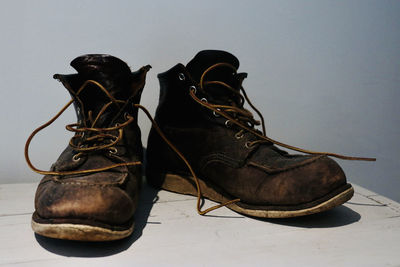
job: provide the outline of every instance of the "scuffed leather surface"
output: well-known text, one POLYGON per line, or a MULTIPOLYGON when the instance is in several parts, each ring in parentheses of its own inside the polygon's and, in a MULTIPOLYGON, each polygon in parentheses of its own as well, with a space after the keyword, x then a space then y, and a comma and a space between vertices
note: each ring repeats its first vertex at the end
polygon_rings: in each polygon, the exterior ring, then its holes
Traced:
MULTIPOLYGON (((240 139, 236 139, 235 134, 240 130, 235 127, 226 127, 224 118, 213 116, 211 111, 197 104, 189 95, 190 85, 198 86, 197 81, 193 77, 200 75, 190 73, 181 63, 166 72, 159 74, 160 86, 160 99, 155 118, 158 124, 167 137, 189 161, 199 178, 205 180, 221 189, 233 198, 240 198, 242 202, 259 205, 296 205, 309 202, 322 197, 346 183, 345 174, 336 162, 325 156, 291 155, 270 144, 255 145, 249 148, 245 147, 246 142, 257 140, 253 134, 247 133, 240 139), (179 79, 180 72, 186 76, 184 80, 179 79)), ((190 172, 179 157, 161 139, 153 128, 149 135, 147 151, 147 172, 180 174, 190 176, 190 172)), ((149 181, 154 184, 159 184, 163 181, 149 181)), ((197 91, 197 97, 202 98, 201 93, 197 91)))
MULTIPOLYGON (((73 98, 79 121, 88 127, 88 111, 98 112, 108 99, 95 87, 89 88, 88 93, 77 96, 76 93, 85 80, 91 79, 99 82, 117 99, 130 102, 121 109, 113 106, 103 114, 96 127, 109 127, 125 121, 123 115, 126 111, 135 118, 134 122, 124 128, 122 140, 117 143, 116 147, 118 151, 115 155, 106 150, 84 154, 79 161, 74 161, 73 156, 77 153, 68 145, 51 168, 52 171, 64 171, 87 170, 124 162, 142 161, 142 149, 140 129, 137 125, 137 110, 131 104, 139 102, 145 79, 146 71, 141 70, 132 73, 127 65, 122 61, 114 57, 106 55, 85 55, 74 60, 71 64, 77 70, 79 74, 61 75, 56 73, 55 78, 60 80, 68 90, 73 98)), ((96 173, 72 175, 46 175, 39 184, 35 198, 35 207, 37 215, 42 219, 67 219, 63 222, 88 221, 93 224, 121 225, 131 221, 136 209, 142 176, 141 164, 134 166, 124 166, 96 173)))

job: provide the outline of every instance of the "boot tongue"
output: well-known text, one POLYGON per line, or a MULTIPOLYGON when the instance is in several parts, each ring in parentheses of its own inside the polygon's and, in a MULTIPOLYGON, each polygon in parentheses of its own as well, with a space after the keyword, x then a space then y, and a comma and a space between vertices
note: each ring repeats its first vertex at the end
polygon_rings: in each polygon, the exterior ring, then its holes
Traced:
MULTIPOLYGON (((233 55, 229 53, 224 51, 214 50, 205 50, 200 52, 187 64, 186 68, 191 75, 194 80, 199 83, 200 79, 204 72, 206 70, 213 65, 219 63, 227 63, 231 65, 237 69, 239 68, 239 60, 233 55)), ((207 73, 204 77, 204 81, 220 81, 225 83, 231 86, 232 88, 237 89, 240 83, 236 77, 232 75, 234 71, 228 67, 217 67, 207 73)), ((224 103, 228 102, 235 95, 227 89, 220 85, 209 85, 204 88, 208 94, 210 94, 217 102, 224 103)))
MULTIPOLYGON (((233 65, 237 70, 239 67, 239 62, 237 58, 233 55, 227 52, 218 50, 202 50, 187 64, 186 68, 194 79, 198 82, 200 81, 200 78, 204 71, 211 66, 218 63, 227 63, 233 65)), ((225 78, 222 76, 226 76, 227 72, 232 75, 232 71, 228 68, 216 68, 216 69, 207 74, 206 80, 210 80, 210 77, 216 76, 219 78, 225 78)))
MULTIPOLYGON (((131 73, 130 69, 126 63, 119 59, 110 55, 94 54, 89 55, 84 55, 76 58, 71 62, 71 66, 77 70, 79 77, 81 81, 93 80, 99 83, 117 100, 127 100, 132 94, 130 85, 131 73)), ((105 104, 109 103, 111 101, 110 97, 97 86, 90 83, 86 88, 81 91, 77 97, 81 100, 85 114, 85 117, 88 118, 88 112, 92 112, 92 117, 96 117, 105 104)), ((112 118, 119 110, 116 105, 110 105, 100 118, 96 124, 97 127, 104 126, 110 123, 110 118, 112 118)), ((73 88, 76 94, 79 87, 73 88)))
POLYGON ((71 66, 76 69, 78 73, 83 80, 94 80, 98 82, 106 88, 112 95, 118 99, 126 97, 124 94, 128 93, 127 90, 123 90, 129 80, 131 73, 130 69, 126 63, 119 59, 110 55, 98 54, 88 54, 76 58, 71 62, 71 66))
POLYGON ((83 55, 76 58, 71 62, 71 66, 77 70, 79 74, 86 75, 95 75, 99 72, 103 72, 109 75, 115 75, 119 73, 125 73, 129 74, 130 70, 126 63, 119 59, 110 55, 102 54, 86 54, 88 55, 83 55))

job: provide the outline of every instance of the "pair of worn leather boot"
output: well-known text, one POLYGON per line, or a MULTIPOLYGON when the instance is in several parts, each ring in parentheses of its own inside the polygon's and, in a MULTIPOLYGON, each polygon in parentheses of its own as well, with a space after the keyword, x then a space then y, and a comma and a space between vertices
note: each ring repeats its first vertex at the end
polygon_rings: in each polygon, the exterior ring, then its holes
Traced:
POLYGON ((179 64, 168 71, 158 75, 161 84, 159 104, 153 121, 147 110, 139 104, 149 66, 145 66, 133 73, 126 63, 110 55, 84 55, 73 60, 70 65, 77 70, 77 74, 65 75, 55 74, 54 78, 62 82, 73 98, 60 112, 47 123, 36 129, 28 139, 25 149, 25 155, 29 166, 35 171, 45 175, 38 187, 35 198, 35 211, 32 217, 32 229, 40 235, 55 238, 74 240, 97 241, 117 240, 128 236, 133 232, 135 212, 142 180, 143 153, 140 130, 137 123, 138 109, 142 109, 154 124, 148 137, 146 174, 148 183, 156 187, 179 193, 198 196, 197 207, 199 214, 204 214, 218 207, 225 206, 242 214, 264 218, 277 218, 301 216, 328 210, 349 200, 354 192, 338 164, 326 156, 335 156, 347 159, 371 159, 345 157, 340 155, 302 150, 273 140, 266 136, 262 116, 249 100, 242 86, 246 73, 238 73, 239 61, 232 54, 223 51, 207 50, 198 53, 186 66, 179 64), (65 127, 75 133, 67 147, 48 172, 33 167, 28 155, 29 145, 35 134, 52 123, 71 104, 75 106, 78 122, 65 127), (244 106, 246 102, 262 117, 262 131, 255 128, 260 124, 244 106), (204 210, 201 205, 202 196, 221 204, 204 210), (306 153, 309 155, 290 155, 273 144, 306 153))

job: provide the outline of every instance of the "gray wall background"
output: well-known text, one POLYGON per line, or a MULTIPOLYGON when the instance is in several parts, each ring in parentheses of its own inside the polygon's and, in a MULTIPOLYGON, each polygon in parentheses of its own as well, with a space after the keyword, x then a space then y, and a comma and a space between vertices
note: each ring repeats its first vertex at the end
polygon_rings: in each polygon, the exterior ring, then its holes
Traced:
MULTIPOLYGON (((350 181, 399 201, 400 176, 399 167, 400 108, 398 103, 400 95, 400 1, 216 1, 64 1, 42 0, 30 1, 2 0, 0 4, 0 89, 1 126, 0 183, 38 182, 41 177, 28 169, 23 157, 23 148, 26 139, 32 130, 55 114, 69 99, 67 92, 58 82, 52 79, 53 73, 71 73, 70 61, 79 55, 87 53, 107 53, 122 58, 134 69, 149 63, 152 67, 141 102, 154 114, 158 99, 158 82, 156 76, 179 62, 186 64, 199 50, 212 48, 230 51, 241 60, 240 71, 250 73, 244 84, 250 97, 265 116, 269 136, 283 142, 309 149, 354 155, 378 157, 377 163, 340 161, 350 181)), ((50 128, 41 132, 31 145, 31 158, 37 166, 47 169, 65 147, 71 135, 63 127, 75 120, 73 111, 69 110, 50 128)), ((150 124, 142 114, 139 119, 145 144, 150 124)))

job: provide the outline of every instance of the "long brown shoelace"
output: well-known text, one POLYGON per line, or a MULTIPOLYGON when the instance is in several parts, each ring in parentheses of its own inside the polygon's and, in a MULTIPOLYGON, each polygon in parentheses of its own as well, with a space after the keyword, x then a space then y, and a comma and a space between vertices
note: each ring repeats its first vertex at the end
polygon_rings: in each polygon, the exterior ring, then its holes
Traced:
POLYGON ((214 69, 223 67, 232 69, 234 75, 237 75, 235 67, 227 63, 217 63, 205 70, 201 76, 199 84, 200 90, 205 94, 205 87, 209 85, 216 84, 224 87, 239 97, 240 101, 239 106, 210 104, 205 98, 198 98, 196 95, 196 88, 192 87, 190 90, 191 97, 199 104, 213 111, 214 113, 227 119, 226 124, 232 123, 236 125, 241 129, 237 134, 239 137, 245 131, 252 133, 260 139, 248 143, 247 146, 251 147, 256 144, 265 143, 272 143, 285 148, 304 153, 314 155, 324 155, 338 158, 348 160, 375 161, 377 160, 374 158, 347 156, 328 152, 320 152, 308 150, 289 145, 275 140, 267 136, 266 135, 265 125, 263 116, 255 107, 248 98, 246 93, 240 82, 239 88, 243 95, 240 95, 240 92, 229 85, 221 81, 205 81, 205 76, 214 69), (244 99, 246 99, 247 103, 251 106, 260 117, 262 126, 262 132, 253 128, 254 126, 260 124, 260 122, 255 120, 251 112, 247 110, 243 107, 244 103, 244 99))
MULTIPOLYGON (((96 117, 91 119, 91 127, 80 127, 79 123, 70 124, 66 126, 66 129, 77 134, 70 139, 69 145, 78 153, 73 156, 73 160, 78 160, 83 154, 94 151, 98 151, 108 149, 112 152, 115 144, 119 142, 123 135, 123 128, 133 122, 134 118, 129 115, 124 116, 127 120, 123 123, 117 124, 113 127, 105 128, 95 128, 94 126, 100 117, 111 104, 124 104, 124 101, 114 99, 108 91, 99 83, 93 80, 87 80, 78 90, 76 95, 78 95, 90 84, 97 86, 109 97, 111 101, 104 105, 96 117), (108 138, 112 141, 106 144, 96 145, 108 138), (111 134, 118 130, 118 135, 111 134), (84 139, 85 135, 90 137, 84 139)), ((31 133, 26 142, 24 150, 25 159, 29 167, 34 171, 43 175, 53 175, 62 176, 100 172, 114 168, 124 166, 139 165, 143 163, 139 161, 118 163, 100 168, 74 171, 47 171, 36 168, 32 163, 29 156, 29 146, 34 136, 39 132, 53 123, 74 101, 72 98, 58 113, 47 122, 40 126, 31 133)), ((139 104, 133 104, 133 106, 142 110, 151 122, 154 128, 162 138, 175 152, 187 166, 195 181, 197 190, 197 211, 201 216, 211 211, 238 201, 239 199, 233 200, 222 204, 216 205, 201 211, 201 205, 202 195, 199 180, 193 169, 188 161, 184 156, 168 139, 163 133, 146 108, 139 104)))
MULTIPOLYGON (((98 128, 94 127, 99 118, 106 110, 112 104, 119 106, 125 103, 124 101, 117 100, 99 83, 93 80, 87 80, 77 91, 76 95, 78 95, 90 84, 94 85, 101 89, 110 99, 111 101, 103 106, 95 118, 91 118, 91 112, 89 112, 91 127, 83 127, 78 123, 70 124, 66 126, 66 130, 77 133, 70 140, 69 145, 78 153, 73 156, 73 161, 78 161, 82 155, 93 151, 108 150, 112 153, 116 153, 116 149, 114 146, 121 140, 123 133, 123 128, 133 122, 134 118, 129 115, 125 116, 126 121, 120 124, 115 124, 115 126, 107 128, 98 128), (112 140, 107 143, 103 140, 112 140), (118 135, 114 134, 117 130, 118 135)), ((69 175, 84 174, 104 171, 110 169, 123 166, 138 165, 143 164, 139 161, 118 163, 100 168, 74 171, 47 171, 36 168, 32 163, 29 157, 29 146, 34 136, 39 132, 53 123, 74 101, 71 99, 56 115, 47 122, 36 129, 31 133, 26 142, 24 152, 25 158, 28 165, 33 171, 43 175, 57 175, 62 176, 69 175)))
MULTIPOLYGON (((309 154, 333 156, 339 158, 349 160, 358 160, 375 161, 375 158, 353 157, 325 152, 318 152, 302 149, 279 142, 266 136, 265 126, 263 116, 254 106, 248 98, 242 86, 240 88, 243 96, 229 85, 221 81, 204 81, 206 74, 212 70, 219 67, 226 67, 231 68, 236 74, 236 70, 232 65, 225 63, 218 63, 210 67, 202 74, 199 85, 200 89, 204 91, 204 86, 212 84, 218 84, 239 95, 241 102, 240 106, 220 105, 212 104, 196 97, 196 87, 191 87, 189 93, 194 100, 201 105, 209 109, 241 128, 238 134, 242 134, 246 131, 254 134, 261 139, 249 143, 248 146, 252 146, 259 143, 269 142, 293 150, 309 154), (251 112, 243 108, 244 98, 260 117, 262 122, 262 133, 258 130, 254 130, 254 126, 261 124, 255 120, 251 112)), ((133 122, 134 118, 129 115, 125 116, 126 122, 107 128, 97 128, 93 127, 102 114, 110 104, 121 104, 125 102, 114 99, 108 91, 99 83, 93 80, 88 80, 79 89, 77 95, 89 84, 95 84, 112 100, 104 106, 98 114, 95 119, 91 119, 91 127, 80 127, 78 123, 66 125, 66 129, 77 134, 71 138, 69 143, 74 150, 79 152, 74 155, 76 161, 84 153, 106 149, 113 150, 115 144, 119 142, 123 135, 123 128, 133 122), (82 145, 84 142, 97 144, 99 140, 103 140, 108 138, 113 141, 106 144, 98 145, 82 145), (75 139, 82 139, 86 133, 89 137, 78 145, 75 145, 75 139), (118 135, 110 134, 118 130, 118 135)), ((74 101, 70 100, 53 118, 33 131, 28 138, 25 145, 24 153, 27 164, 34 171, 43 175, 58 175, 60 176, 91 173, 99 172, 122 166, 139 165, 143 163, 139 161, 119 163, 95 169, 72 171, 46 171, 36 168, 31 162, 29 156, 29 146, 34 136, 40 131, 52 124, 74 101)), ((197 211, 200 215, 204 215, 211 211, 240 201, 240 199, 234 199, 202 210, 202 195, 200 183, 198 178, 190 164, 183 154, 173 145, 163 133, 146 108, 139 104, 133 104, 133 106, 142 110, 151 122, 154 128, 160 136, 168 145, 182 160, 188 168, 194 179, 196 185, 197 195, 197 211)))

